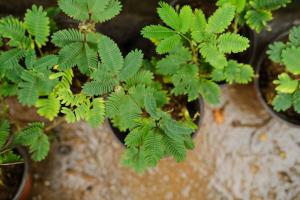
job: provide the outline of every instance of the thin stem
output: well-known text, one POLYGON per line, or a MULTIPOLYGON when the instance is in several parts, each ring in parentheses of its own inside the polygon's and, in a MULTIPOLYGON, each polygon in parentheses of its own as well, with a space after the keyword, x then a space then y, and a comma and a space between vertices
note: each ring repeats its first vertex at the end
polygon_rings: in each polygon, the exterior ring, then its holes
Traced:
POLYGON ((236 16, 234 20, 233 29, 234 29, 234 33, 238 33, 239 29, 238 28, 238 17, 236 16))
POLYGON ((52 124, 45 128, 45 132, 49 132, 55 128, 60 125, 64 122, 65 122, 65 118, 63 117, 61 118, 60 118, 52 123, 52 124))
POLYGON ((24 162, 22 161, 18 161, 20 162, 16 162, 10 163, 0 164, 0 166, 8 166, 13 165, 24 164, 24 162))

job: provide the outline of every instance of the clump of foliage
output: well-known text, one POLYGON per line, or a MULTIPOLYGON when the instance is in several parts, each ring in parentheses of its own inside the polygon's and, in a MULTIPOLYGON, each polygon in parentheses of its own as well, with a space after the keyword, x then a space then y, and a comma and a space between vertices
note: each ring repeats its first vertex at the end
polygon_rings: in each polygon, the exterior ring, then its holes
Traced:
POLYGON ((235 16, 236 12, 236 7, 226 4, 215 11, 215 13, 207 19, 201 9, 192 10, 190 6, 183 6, 178 12, 166 3, 161 2, 158 10, 158 14, 165 25, 151 25, 144 28, 141 34, 155 43, 157 53, 166 56, 156 63, 156 73, 162 76, 175 86, 171 92, 175 95, 187 95, 190 102, 202 95, 206 101, 212 104, 216 104, 219 102, 220 88, 217 82, 225 81, 229 83, 248 83, 252 78, 254 73, 250 65, 239 63, 229 57, 232 53, 237 53, 245 51, 249 46, 249 40, 241 35, 227 31, 235 16))
MULTIPOLYGON (((108 37, 94 31, 93 17, 91 16, 89 20, 81 23, 79 31, 74 29, 61 31, 54 34, 52 38, 53 43, 62 48, 59 53, 60 60, 58 62, 62 71, 69 70, 73 66, 78 66, 82 73, 85 73, 90 76, 90 80, 85 83, 82 88, 82 94, 91 98, 102 99, 106 96, 105 105, 106 115, 118 129, 128 133, 125 142, 127 149, 123 158, 123 163, 128 166, 132 167, 137 171, 142 171, 157 164, 160 159, 167 155, 171 155, 178 161, 182 161, 186 155, 186 150, 192 148, 191 134, 196 127, 191 121, 192 120, 183 122, 174 120, 169 113, 163 110, 163 106, 168 103, 167 91, 164 91, 160 83, 154 80, 154 74, 146 69, 142 68, 143 58, 143 53, 138 50, 134 50, 124 57, 116 43, 108 37), (83 56, 88 56, 87 61, 81 65, 76 59, 83 56), (70 51, 78 53, 71 56, 70 51), (87 52, 81 56, 82 50, 87 52), (78 48, 78 52, 73 50, 78 48), (65 59, 69 63, 64 63, 65 59)), ((76 15, 67 12, 62 8, 67 14, 77 19, 82 20, 82 17, 74 17, 76 15)), ((66 112, 67 119, 71 116, 66 112)), ((104 101, 98 102, 102 104, 104 101)), ((100 112, 105 112, 100 109, 100 112)), ((74 13, 81 13, 77 11, 74 13)))
POLYGON ((44 132, 44 124, 42 123, 36 122, 28 124, 27 127, 13 133, 12 132, 10 124, 7 120, 1 120, 0 123, 0 165, 6 165, 17 164, 23 162, 23 158, 13 150, 18 147, 23 146, 28 148, 31 155, 32 160, 39 161, 43 160, 47 156, 49 149, 50 143, 49 145, 48 136, 44 132))
POLYGON ((299 77, 300 73, 300 59, 299 61, 300 53, 300 25, 291 29, 289 36, 289 41, 285 43, 279 41, 274 43, 269 46, 269 50, 267 52, 269 56, 270 60, 274 62, 284 66, 284 71, 278 77, 278 79, 273 82, 276 86, 276 95, 272 102, 274 109, 279 112, 281 111, 285 111, 291 108, 296 112, 300 114, 300 81, 299 77))
POLYGON ((262 29, 266 27, 270 29, 267 25, 268 22, 273 19, 273 17, 272 12, 280 8, 284 7, 288 4, 291 3, 291 0, 218 0, 217 3, 218 6, 222 6, 229 3, 230 4, 235 6, 237 10, 235 17, 235 19, 234 28, 237 33, 238 29, 238 25, 242 26, 246 24, 247 25, 252 29, 259 33, 262 29))

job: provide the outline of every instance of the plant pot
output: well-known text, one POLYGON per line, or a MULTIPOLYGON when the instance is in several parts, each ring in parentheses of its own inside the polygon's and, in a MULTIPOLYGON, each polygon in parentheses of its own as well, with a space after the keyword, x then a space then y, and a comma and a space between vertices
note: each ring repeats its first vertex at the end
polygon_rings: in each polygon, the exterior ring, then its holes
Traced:
MULTIPOLYGON (((16 150, 22 157, 24 161, 24 163, 19 165, 6 166, 1 169, 5 169, 8 171, 10 170, 15 172, 11 174, 14 175, 16 175, 15 170, 19 170, 21 172, 20 175, 20 183, 19 185, 11 195, 8 199, 3 198, 5 197, 0 197, 1 200, 8 200, 10 199, 14 200, 25 200, 29 199, 30 191, 31 193, 32 181, 32 176, 30 173, 30 160, 28 155, 25 149, 23 148, 17 148, 16 150)), ((13 177, 14 179, 17 177, 13 177)))
MULTIPOLYGON (((257 96, 259 100, 263 106, 271 116, 291 126, 294 126, 300 128, 300 115, 291 109, 284 112, 276 112, 273 108, 271 104, 271 100, 275 95, 275 85, 272 83, 277 77, 281 70, 275 71, 273 66, 271 69, 272 64, 274 65, 268 58, 266 52, 269 47, 265 47, 265 49, 259 58, 258 63, 256 67, 256 71, 257 75, 254 80, 254 83, 257 96), (273 71, 270 70, 273 69, 273 71)), ((289 29, 284 32, 278 36, 272 41, 269 43, 272 43, 276 41, 280 41, 284 42, 288 41, 289 29)))
MULTIPOLYGON (((189 102, 187 104, 187 108, 191 116, 195 115, 197 112, 201 115, 197 117, 195 121, 196 125, 197 123, 198 129, 193 133, 192 134, 192 138, 195 138, 197 135, 200 129, 200 127, 203 121, 205 112, 204 111, 204 102, 202 97, 201 97, 196 100, 191 102, 189 102)), ((114 127, 113 123, 109 120, 109 124, 114 135, 124 148, 125 146, 125 139, 128 134, 128 132, 121 132, 118 128, 114 127)))

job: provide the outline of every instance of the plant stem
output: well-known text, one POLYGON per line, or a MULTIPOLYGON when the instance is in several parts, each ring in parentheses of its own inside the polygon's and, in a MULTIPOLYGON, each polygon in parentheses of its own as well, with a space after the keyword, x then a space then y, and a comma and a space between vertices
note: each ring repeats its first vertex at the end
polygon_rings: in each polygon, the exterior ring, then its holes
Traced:
POLYGON ((234 29, 234 33, 238 33, 239 29, 238 31, 238 17, 236 16, 234 20, 233 29, 234 29))
POLYGON ((18 161, 20 162, 16 162, 10 163, 0 164, 0 166, 5 166, 16 165, 25 163, 22 161, 18 161))
POLYGON ((55 128, 60 125, 64 122, 65 122, 65 118, 63 117, 61 118, 59 118, 59 119, 55 121, 47 127, 45 128, 45 132, 49 132, 55 128))

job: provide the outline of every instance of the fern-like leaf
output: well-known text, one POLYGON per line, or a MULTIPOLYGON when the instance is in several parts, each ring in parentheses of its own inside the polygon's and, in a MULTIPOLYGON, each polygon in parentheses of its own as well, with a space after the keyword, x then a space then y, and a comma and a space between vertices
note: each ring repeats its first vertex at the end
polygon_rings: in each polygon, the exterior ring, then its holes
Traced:
POLYGON ((181 21, 179 16, 173 7, 164 2, 162 2, 161 1, 160 6, 157 10, 158 13, 162 21, 170 27, 178 31, 180 30, 181 26, 181 21))
POLYGON ((91 18, 96 22, 102 22, 100 23, 107 21, 111 19, 120 13, 122 6, 118 0, 109 0, 109 1, 108 5, 106 5, 104 10, 102 11, 101 12, 102 7, 101 7, 102 5, 107 3, 107 0, 102 1, 98 1, 96 0, 94 5, 91 11, 92 15, 91 18), (98 5, 101 4, 101 6, 98 5))
POLYGON ((235 10, 236 8, 234 6, 227 4, 222 7, 218 8, 214 14, 208 19, 208 23, 206 29, 208 32, 215 33, 221 33, 225 31, 229 26, 234 18, 235 14, 235 10))
POLYGON ((95 99, 94 99, 91 105, 92 105, 92 107, 87 114, 86 120, 92 127, 96 127, 104 122, 105 116, 105 104, 103 98, 97 98, 95 99))
POLYGON ((50 33, 50 27, 49 25, 50 21, 48 17, 46 12, 45 11, 44 12, 42 7, 38 7, 35 5, 33 5, 31 10, 27 10, 26 15, 25 13, 24 23, 30 35, 31 34, 33 36, 38 47, 45 45, 48 40, 48 37, 50 33))
POLYGON ((65 29, 67 30, 62 30, 57 32, 53 34, 52 39, 52 43, 59 47, 63 48, 63 47, 72 43, 79 42, 84 42, 84 36, 82 33, 75 29, 65 29))
POLYGON ((146 163, 147 161, 148 166, 152 167, 156 166, 158 162, 162 157, 164 152, 163 151, 162 136, 159 132, 152 130, 153 131, 149 131, 147 135, 145 137, 144 145, 145 159, 146 163))
POLYGON ((275 62, 280 63, 282 62, 282 52, 286 47, 286 45, 282 42, 276 42, 274 43, 269 45, 269 50, 267 52, 268 55, 271 60, 275 62))
POLYGON ((161 25, 151 25, 143 28, 142 33, 143 37, 150 39, 155 39, 159 40, 170 37, 175 35, 176 33, 175 31, 169 28, 165 27, 161 25))
POLYGON ((177 162, 179 162, 183 161, 186 157, 186 151, 185 147, 184 142, 183 140, 175 140, 165 135, 163 135, 163 139, 162 141, 164 145, 166 152, 174 157, 177 162))
POLYGON ((227 65, 227 61, 225 56, 224 53, 220 52, 218 48, 214 46, 204 44, 206 45, 201 45, 200 52, 207 62, 213 66, 215 68, 221 69, 225 67, 227 65))
POLYGON ((218 46, 221 52, 226 53, 237 53, 245 51, 249 46, 249 40, 246 38, 237 34, 231 33, 224 33, 226 34, 222 34, 218 39, 218 46))
POLYGON ((252 6, 257 9, 260 10, 275 10, 281 7, 285 7, 287 4, 291 2, 291 0, 254 0, 252 1, 251 2, 252 6))
POLYGON ((293 95, 293 103, 294 109, 296 112, 300 114, 300 90, 297 90, 293 95))
POLYGON ((44 117, 52 121, 55 117, 57 117, 61 107, 60 102, 55 96, 51 95, 46 99, 41 99, 37 100, 36 104, 35 104, 38 109, 37 113, 44 117))
POLYGON ((10 40, 8 44, 13 47, 17 47, 26 48, 30 46, 31 42, 29 38, 25 36, 26 29, 25 28, 24 24, 17 19, 12 17, 7 17, 0 20, 0 35, 1 35, 6 38, 9 38, 10 40))
POLYGON ((219 103, 220 93, 220 87, 215 83, 211 81, 207 80, 202 80, 200 83, 199 87, 199 91, 200 93, 207 102, 214 105, 219 103))
POLYGON ((292 45, 297 46, 299 47, 300 45, 300 26, 296 26, 295 28, 294 26, 290 32, 289 37, 290 42, 291 40, 292 45))
POLYGON ((268 21, 272 19, 272 14, 270 11, 266 10, 251 10, 246 13, 245 18, 248 25, 258 33, 266 26, 268 21))
POLYGON ((8 121, 7 120, 4 120, 0 121, 0 149, 7 143, 9 136, 10 126, 8 121))
POLYGON ((300 61, 299 57, 300 53, 300 47, 296 48, 297 47, 291 47, 282 51, 282 60, 288 71, 289 71, 296 75, 300 74, 300 61))
POLYGON ((132 51, 125 57, 124 66, 122 70, 121 71, 119 76, 120 80, 125 81, 134 76, 138 71, 142 65, 143 59, 143 54, 142 52, 138 50, 133 50, 135 51, 132 51))
POLYGON ((102 63, 106 66, 114 71, 118 71, 122 69, 123 68, 124 60, 123 58, 120 50, 116 43, 114 41, 107 37, 103 36, 101 40, 98 45, 98 49, 102 63))
POLYGON ((293 101, 293 96, 290 94, 282 93, 278 93, 280 94, 277 94, 275 98, 273 100, 272 104, 274 108, 277 112, 284 111, 285 111, 291 107, 292 107, 293 101))
POLYGON ((157 53, 162 54, 167 53, 174 49, 175 47, 179 45, 181 41, 181 37, 179 35, 175 35, 170 37, 169 37, 159 42, 156 49, 157 53))
POLYGON ((49 141, 47 136, 43 131, 44 125, 43 123, 39 123, 35 122, 37 123, 32 123, 27 126, 27 127, 23 129, 18 133, 16 135, 13 141, 14 144, 23 145, 29 147, 32 159, 35 161, 40 161, 44 159, 47 155, 49 151, 50 147, 49 141))
POLYGON ((59 6, 62 11, 69 16, 77 20, 82 21, 88 20, 89 16, 89 12, 88 7, 86 3, 86 1, 80 0, 59 0, 58 3, 59 6))

